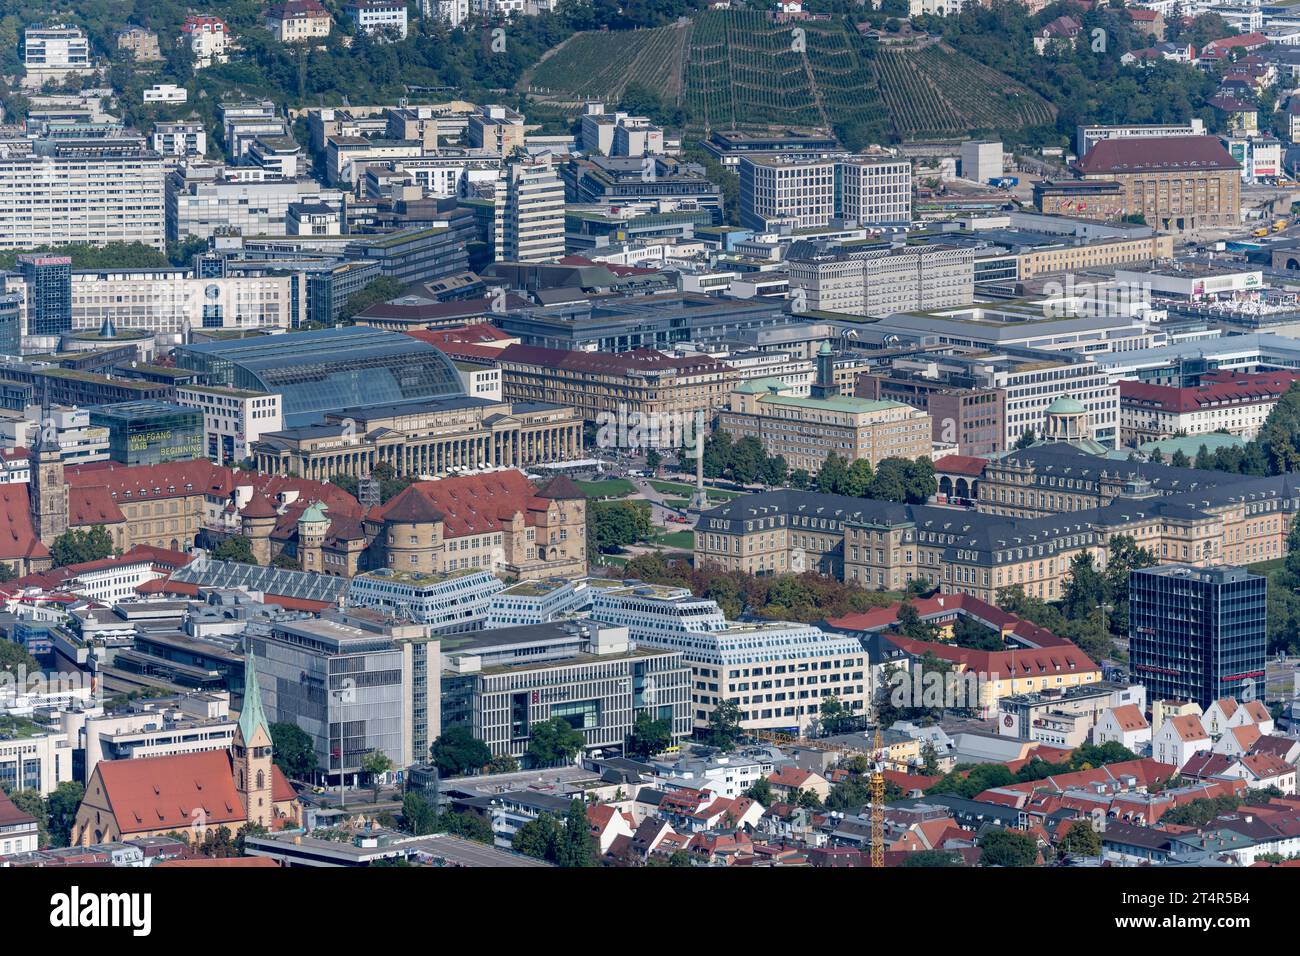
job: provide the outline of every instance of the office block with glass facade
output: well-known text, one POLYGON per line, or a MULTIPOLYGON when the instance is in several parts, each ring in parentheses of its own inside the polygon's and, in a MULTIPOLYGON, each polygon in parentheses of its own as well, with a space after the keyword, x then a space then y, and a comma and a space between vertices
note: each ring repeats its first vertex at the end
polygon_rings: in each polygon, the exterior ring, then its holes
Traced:
POLYGON ((0 294, 0 356, 12 356, 16 357, 21 355, 21 317, 22 297, 17 294, 0 294))
POLYGON ((558 717, 583 734, 586 750, 621 746, 641 713, 667 721, 674 739, 691 733, 690 671, 681 654, 675 650, 635 647, 626 628, 577 619, 488 630, 444 638, 441 683, 442 727, 465 726, 496 755, 527 759, 534 726, 558 717))
POLYGON ((319 766, 328 778, 360 773, 362 760, 372 751, 383 751, 399 770, 427 760, 434 740, 440 732, 439 644, 426 625, 412 624, 361 609, 325 610, 321 618, 279 622, 249 637, 262 682, 264 708, 269 722, 293 722, 311 737, 319 766))
POLYGON ((67 256, 49 255, 19 255, 17 262, 26 287, 28 322, 28 334, 34 336, 54 336, 72 329, 71 258, 67 256))
POLYGON ((141 400, 96 406, 89 409, 91 425, 109 428, 109 457, 113 461, 129 465, 154 464, 172 461, 185 461, 203 457, 205 452, 205 435, 202 410, 154 400, 141 400))
POLYGON ((1149 700, 1192 700, 1206 708, 1213 700, 1230 695, 1243 700, 1263 696, 1266 647, 1266 578, 1237 567, 1203 567, 1168 565, 1131 572, 1130 583, 1129 630, 1130 660, 1134 678, 1146 684, 1149 700))

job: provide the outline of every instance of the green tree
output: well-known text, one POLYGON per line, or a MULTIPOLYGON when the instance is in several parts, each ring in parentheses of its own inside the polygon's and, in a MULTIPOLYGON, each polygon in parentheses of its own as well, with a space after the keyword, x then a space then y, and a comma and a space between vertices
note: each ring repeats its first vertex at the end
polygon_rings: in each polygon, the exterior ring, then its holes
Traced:
POLYGON ((900 605, 894 630, 902 636, 915 640, 929 642, 937 641, 939 637, 939 628, 934 624, 923 620, 915 605, 909 602, 905 602, 900 605))
POLYGON ((663 751, 672 744, 672 729, 671 720, 667 718, 653 719, 648 712, 642 711, 637 717, 631 732, 627 736, 625 743, 625 751, 628 756, 643 760, 663 751))
POLYGON ((114 554, 114 546, 110 535, 103 526, 95 526, 87 530, 71 529, 56 538, 51 547, 51 554, 53 565, 59 567, 100 560, 110 557, 114 554))
POLYGON ((1076 856, 1095 857, 1100 856, 1102 850, 1100 837, 1089 821, 1080 820, 1071 824, 1060 844, 1060 851, 1062 856, 1072 855, 1076 856))
POLYGON ((988 832, 979 841, 981 851, 980 866, 1015 867, 1027 867, 1036 865, 1038 854, 1037 840, 1026 834, 1006 829, 996 829, 988 832))
POLYGON ((213 559, 255 565, 257 561, 253 554, 251 543, 248 538, 242 535, 232 535, 219 543, 211 552, 213 559))
POLYGON ((416 836, 422 836, 436 832, 438 820, 437 815, 424 796, 418 792, 412 791, 406 794, 403 801, 402 816, 405 829, 416 836))
POLYGON ((1021 434, 1015 443, 1014 450, 1022 450, 1028 448, 1034 444, 1036 440, 1035 434, 1032 428, 1026 428, 1021 434))
POLYGON ((518 760, 514 756, 504 754, 495 756, 489 761, 486 767, 486 772, 490 774, 500 774, 517 772, 520 769, 518 760))
POLYGON ((900 865, 904 867, 958 867, 963 865, 961 857, 955 853, 939 850, 922 850, 909 853, 900 865))
POLYGON ((477 814, 468 812, 446 812, 439 817, 437 832, 444 832, 470 840, 492 846, 496 840, 490 821, 477 814))
POLYGON ((556 842, 555 861, 558 866, 568 868, 590 867, 595 865, 596 849, 583 801, 575 799, 571 803, 565 819, 563 828, 556 842))
POLYGON ((932 742, 928 740, 923 746, 921 751, 922 763, 922 773, 928 776, 933 776, 939 773, 939 761, 938 754, 932 742))
POLYGON ((23 669, 30 675, 40 673, 42 669, 38 661, 28 652, 24 646, 15 642, 0 638, 0 671, 13 672, 23 669))
POLYGON ((556 849, 559 838, 559 827, 555 816, 549 813, 542 813, 535 819, 527 822, 517 829, 512 839, 512 848, 517 852, 538 859, 555 862, 556 849))
POLYGON ((834 494, 842 493, 846 483, 848 472, 848 467, 844 458, 831 451, 827 456, 817 473, 816 482, 817 490, 823 493, 834 494))
POLYGON ((717 702, 710 717, 708 726, 704 736, 707 743, 724 751, 730 751, 734 748, 742 733, 740 722, 741 714, 738 703, 730 699, 724 699, 717 702))
POLYGON ((359 768, 369 776, 372 784, 374 802, 378 803, 378 797, 381 784, 380 780, 383 775, 394 769, 395 765, 389 756, 383 751, 375 749, 363 756, 359 768))
POLYGON ((389 277, 381 277, 373 280, 348 298, 340 315, 340 322, 349 324, 356 315, 373 305, 396 298, 402 294, 403 286, 401 282, 389 277))
POLYGON ((649 503, 644 501, 593 502, 588 508, 588 539, 591 546, 596 552, 603 552, 647 540, 655 533, 649 503))
POLYGON ((487 765, 492 759, 490 748, 482 741, 474 737, 471 730, 464 726, 454 726, 445 730, 434 742, 431 748, 431 759, 442 776, 451 777, 469 774, 487 765))
POLYGON ((312 780, 319 769, 319 760, 314 748, 313 738, 296 724, 289 722, 275 722, 270 725, 269 730, 272 738, 274 762, 289 780, 312 780))
POLYGON ((532 725, 528 752, 535 764, 543 766, 572 763, 575 757, 585 746, 585 737, 581 732, 575 729, 563 718, 554 718, 532 725))
POLYGON ((761 777, 745 792, 745 796, 756 801, 756 802, 765 807, 771 806, 774 801, 774 794, 769 779, 765 777, 761 777))
POLYGON ((56 847, 65 847, 69 845, 76 815, 84 795, 84 788, 79 782, 69 781, 58 784, 54 791, 45 799, 48 812, 48 825, 50 844, 56 847))
POLYGON ((823 699, 819 711, 821 728, 829 735, 841 733, 850 728, 855 720, 855 715, 838 697, 833 695, 823 699))

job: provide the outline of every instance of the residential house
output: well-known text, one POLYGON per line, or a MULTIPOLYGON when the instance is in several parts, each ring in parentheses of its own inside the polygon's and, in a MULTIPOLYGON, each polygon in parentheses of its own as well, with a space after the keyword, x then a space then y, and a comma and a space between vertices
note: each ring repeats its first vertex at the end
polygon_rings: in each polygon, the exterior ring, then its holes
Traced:
POLYGON ((1149 748, 1152 738, 1151 726, 1136 705, 1130 704, 1106 709, 1093 727, 1092 740, 1094 744, 1100 745, 1110 742, 1117 742, 1135 754, 1140 753, 1149 748))
POLYGON ((1211 738, 1202 725, 1200 718, 1191 715, 1173 717, 1165 721, 1158 732, 1152 737, 1152 755, 1155 760, 1181 768, 1198 750, 1209 750, 1211 746, 1211 738))

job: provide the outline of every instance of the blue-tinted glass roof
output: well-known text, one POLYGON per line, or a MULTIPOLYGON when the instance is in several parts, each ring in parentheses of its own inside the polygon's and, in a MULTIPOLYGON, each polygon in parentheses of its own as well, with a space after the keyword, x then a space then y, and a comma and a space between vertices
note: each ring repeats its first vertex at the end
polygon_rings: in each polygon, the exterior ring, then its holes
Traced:
POLYGON ((285 426, 292 427, 319 422, 325 412, 461 396, 465 393, 454 364, 438 349, 402 333, 359 327, 343 327, 186 346, 178 351, 178 366, 199 370, 215 380, 210 383, 282 394, 285 426))

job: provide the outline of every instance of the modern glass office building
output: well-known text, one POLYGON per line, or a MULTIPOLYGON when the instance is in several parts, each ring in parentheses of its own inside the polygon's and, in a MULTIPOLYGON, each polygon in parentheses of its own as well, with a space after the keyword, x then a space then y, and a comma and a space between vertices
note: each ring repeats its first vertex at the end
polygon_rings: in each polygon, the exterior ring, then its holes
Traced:
POLYGON ((91 425, 109 428, 109 457, 113 461, 129 465, 154 464, 172 461, 185 461, 203 457, 205 449, 205 435, 202 411, 153 399, 94 406, 89 409, 91 425))
POLYGON ((1168 565, 1131 572, 1130 584, 1129 629, 1130 659, 1134 677, 1146 685, 1149 700, 1192 700, 1205 707, 1218 698, 1230 696, 1245 700, 1263 696, 1266 648, 1266 578, 1237 567, 1203 567, 1168 565))
POLYGON ((295 427, 319 423, 326 412, 463 396, 464 390, 455 365, 439 349, 401 333, 356 326, 263 336, 182 346, 176 350, 177 367, 199 372, 203 384, 281 394, 285 427, 295 427))
POLYGON ((18 255, 17 264, 26 285, 28 309, 28 334, 35 336, 58 335, 72 329, 71 258, 66 255, 18 255))
POLYGON ((0 295, 0 356, 12 356, 17 357, 21 355, 21 317, 22 297, 14 293, 0 295))

